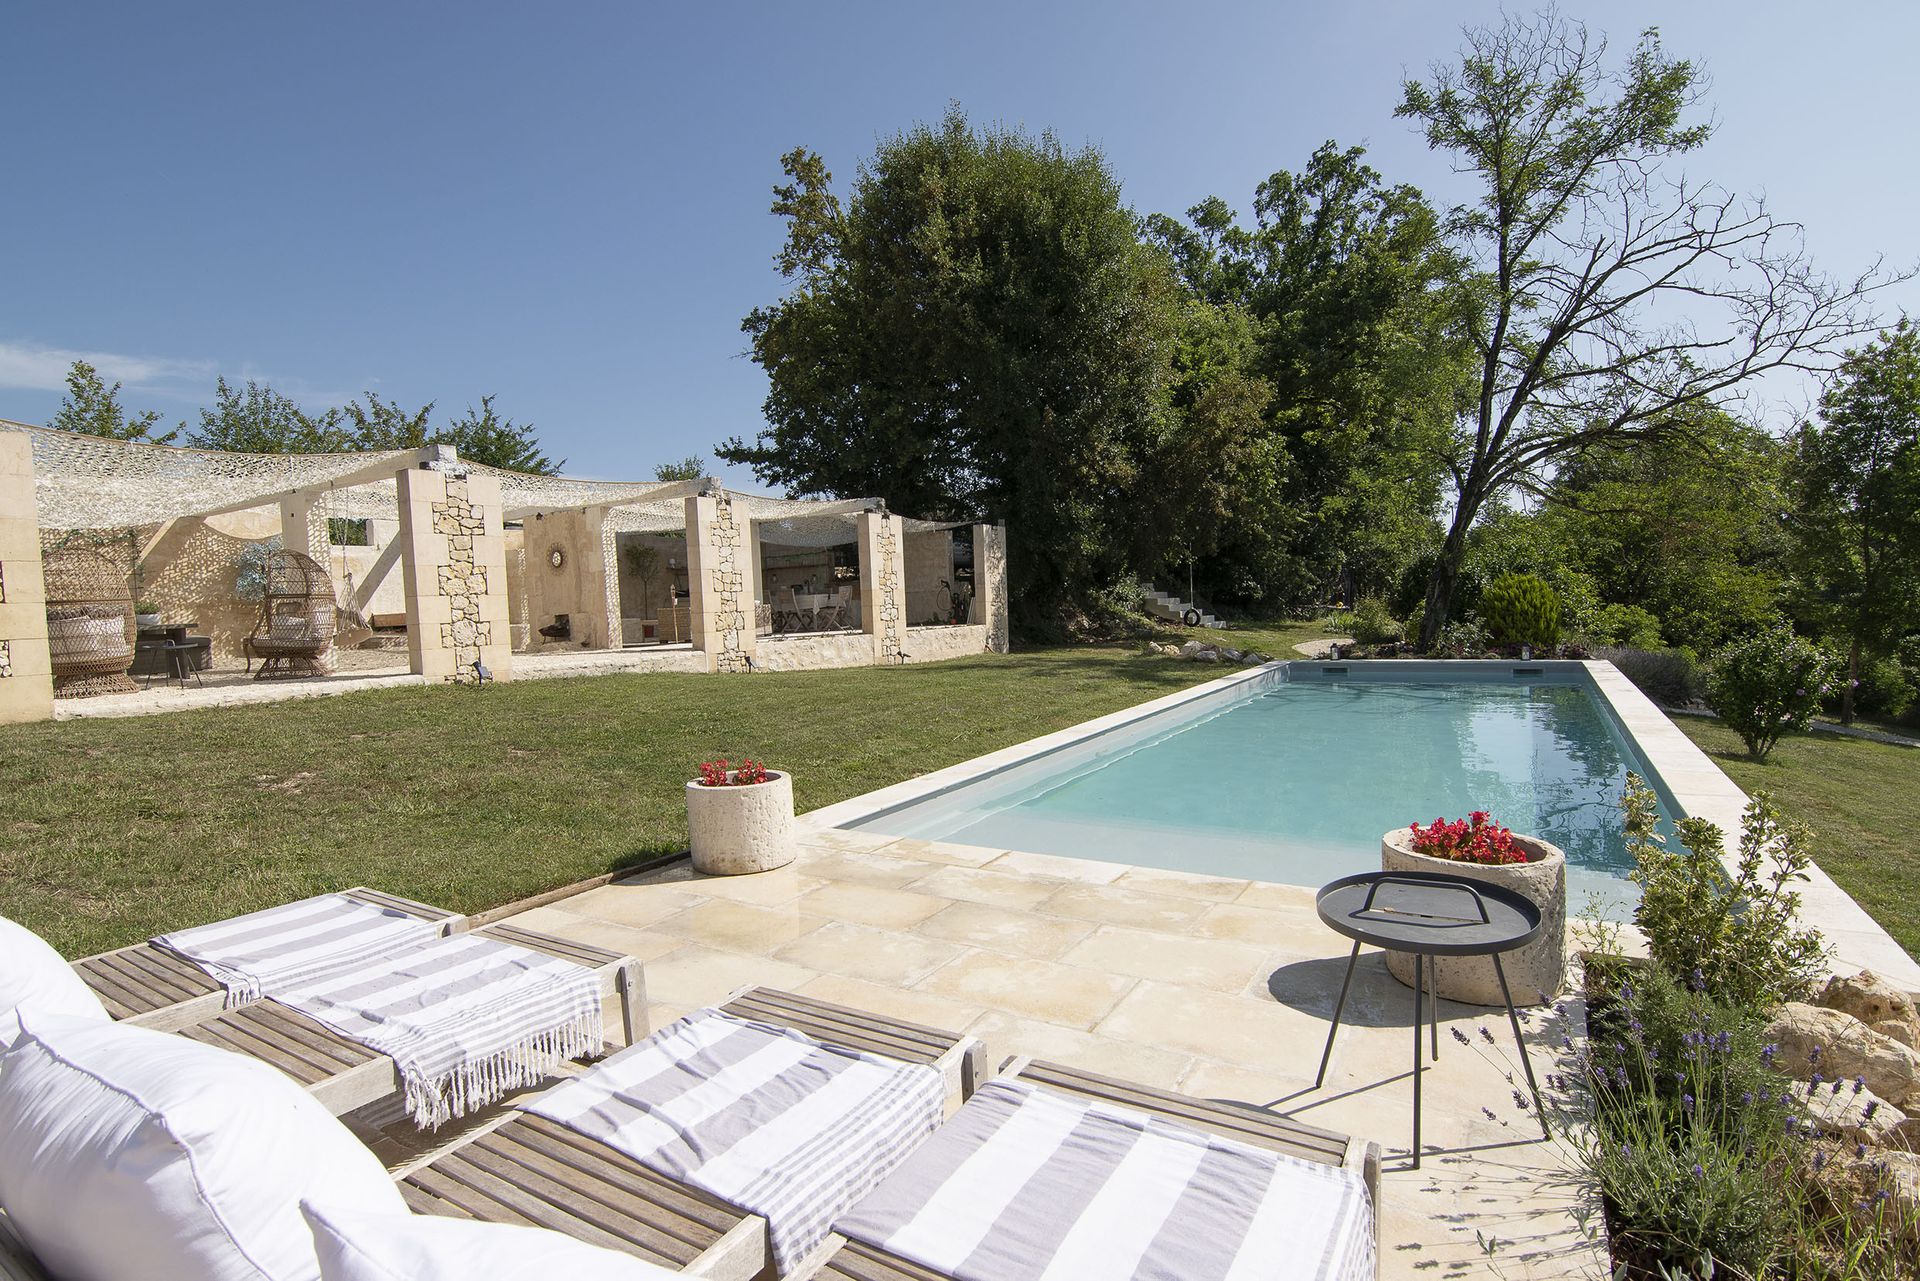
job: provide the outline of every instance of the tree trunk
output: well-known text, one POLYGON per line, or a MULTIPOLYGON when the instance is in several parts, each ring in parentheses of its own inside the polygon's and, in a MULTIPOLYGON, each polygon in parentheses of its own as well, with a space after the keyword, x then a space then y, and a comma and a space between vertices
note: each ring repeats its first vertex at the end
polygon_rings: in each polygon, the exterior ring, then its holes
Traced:
POLYGON ((1860 671, 1861 649, 1861 642, 1857 632, 1851 639, 1848 658, 1847 681, 1842 693, 1840 720, 1843 725, 1851 726, 1854 720, 1855 710, 1855 699, 1860 671))
POLYGON ((1464 558, 1466 533, 1472 518, 1472 509, 1463 501, 1456 509, 1453 521, 1430 576, 1419 639, 1419 648, 1422 653, 1432 652, 1441 631, 1447 624, 1452 596, 1464 558))

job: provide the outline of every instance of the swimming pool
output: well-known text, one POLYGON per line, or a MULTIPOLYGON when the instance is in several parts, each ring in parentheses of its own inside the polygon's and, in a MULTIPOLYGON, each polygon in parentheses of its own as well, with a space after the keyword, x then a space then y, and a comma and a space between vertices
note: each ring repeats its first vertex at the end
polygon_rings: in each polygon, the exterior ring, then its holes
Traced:
POLYGON ((1483 808, 1516 831, 1544 837, 1567 851, 1569 904, 1579 912, 1595 894, 1618 916, 1635 901, 1617 804, 1628 769, 1650 779, 1670 820, 1674 805, 1583 669, 1575 664, 1470 671, 1453 664, 1445 679, 1423 679, 1380 665, 1279 664, 1249 680, 979 778, 842 824, 858 830, 1303 885, 1378 867, 1380 835, 1392 828, 1483 808))

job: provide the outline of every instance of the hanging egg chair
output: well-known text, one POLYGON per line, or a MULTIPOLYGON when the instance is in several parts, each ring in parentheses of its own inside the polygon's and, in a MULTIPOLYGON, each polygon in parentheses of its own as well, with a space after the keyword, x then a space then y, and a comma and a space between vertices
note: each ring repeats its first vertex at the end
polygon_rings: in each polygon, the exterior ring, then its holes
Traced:
POLYGON ((91 549, 52 552, 43 560, 48 640, 55 697, 76 698, 138 691, 138 687, 127 674, 134 660, 136 628, 134 606, 125 570, 91 549))
POLYGON ((267 679, 324 675, 331 671, 337 609, 332 579, 324 566, 304 553, 280 548, 269 555, 266 564, 261 616, 246 644, 249 655, 264 660, 254 679, 267 679))

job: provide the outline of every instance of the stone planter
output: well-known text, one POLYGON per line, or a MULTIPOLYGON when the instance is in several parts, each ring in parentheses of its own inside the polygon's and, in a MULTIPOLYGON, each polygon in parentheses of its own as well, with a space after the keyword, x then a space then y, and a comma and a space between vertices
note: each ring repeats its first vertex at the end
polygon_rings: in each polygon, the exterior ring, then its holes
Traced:
POLYGON ((791 778, 787 773, 769 771, 766 782, 741 786, 706 787, 696 781, 686 784, 686 799, 693 866, 702 873, 717 875, 747 874, 771 870, 791 862, 796 853, 791 778))
MULTIPOLYGON (((1442 873, 1495 884, 1519 893, 1542 910, 1543 922, 1540 935, 1527 946, 1500 957, 1516 1007, 1549 1003, 1559 992, 1565 977, 1566 931, 1566 881, 1564 852, 1546 841, 1516 834, 1513 841, 1529 855, 1524 864, 1482 865, 1432 857, 1413 851, 1409 827, 1385 833, 1382 839, 1382 868, 1387 871, 1442 873)), ((1436 982, 1438 995, 1462 1003, 1491 1006, 1502 1005, 1500 985, 1490 957, 1436 957, 1436 982)), ((1415 980, 1415 958, 1412 954, 1388 952, 1388 969, 1401 983, 1411 986, 1415 980)))

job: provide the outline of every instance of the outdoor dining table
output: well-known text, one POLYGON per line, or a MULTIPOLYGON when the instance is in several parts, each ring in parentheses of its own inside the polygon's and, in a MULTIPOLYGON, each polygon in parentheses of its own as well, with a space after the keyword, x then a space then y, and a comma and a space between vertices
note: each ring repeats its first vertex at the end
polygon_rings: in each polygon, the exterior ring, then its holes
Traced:
POLYGON ((1315 902, 1320 919, 1333 930, 1354 940, 1315 1083, 1316 1090, 1324 1080, 1361 944, 1414 954, 1412 1168, 1421 1166, 1421 1128, 1423 977, 1432 1007, 1427 1020, 1431 1029, 1431 1058, 1438 1059, 1436 956, 1488 956, 1492 960, 1543 1134, 1551 1137, 1542 1101, 1499 955, 1527 945, 1538 935, 1543 920, 1538 906, 1508 888, 1450 874, 1418 872, 1364 872, 1337 879, 1320 889, 1315 902))

